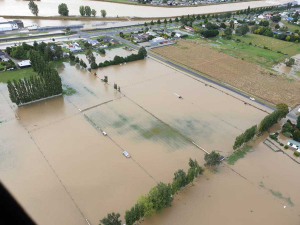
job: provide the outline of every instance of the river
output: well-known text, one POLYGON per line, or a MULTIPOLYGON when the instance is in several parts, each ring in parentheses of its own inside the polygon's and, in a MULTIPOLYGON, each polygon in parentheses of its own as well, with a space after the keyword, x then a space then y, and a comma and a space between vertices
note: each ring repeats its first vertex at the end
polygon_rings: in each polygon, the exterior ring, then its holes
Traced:
MULTIPOLYGON (((75 1, 71 0, 64 0, 63 2, 67 4, 69 9, 69 15, 79 16, 79 6, 83 5, 87 5, 96 10, 100 16, 100 10, 105 9, 108 17, 124 16, 135 17, 167 17, 191 14, 197 14, 221 12, 246 9, 249 5, 251 8, 258 7, 263 7, 281 4, 291 1, 287 0, 257 1, 249 2, 233 3, 229 4, 213 5, 194 7, 169 8, 159 7, 154 7, 134 5, 120 4, 105 2, 79 0, 75 1)), ((28 1, 16 0, 0 0, 0 15, 33 16, 28 8, 28 1)), ((40 2, 36 2, 39 8, 39 16, 58 16, 58 5, 63 1, 59 0, 41 0, 40 2)))

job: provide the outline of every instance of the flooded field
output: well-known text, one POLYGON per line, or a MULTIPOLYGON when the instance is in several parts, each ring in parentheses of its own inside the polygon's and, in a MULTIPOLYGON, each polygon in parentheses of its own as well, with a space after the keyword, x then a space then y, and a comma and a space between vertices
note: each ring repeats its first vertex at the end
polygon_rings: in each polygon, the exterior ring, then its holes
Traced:
MULTIPOLYGON (((145 194, 160 181, 171 182, 175 171, 179 169, 188 170, 188 158, 197 159, 200 165, 204 165, 204 152, 193 144, 193 141, 208 151, 216 150, 226 157, 230 154, 235 137, 251 126, 258 123, 266 115, 265 108, 252 102, 253 106, 243 104, 249 101, 218 87, 206 85, 202 80, 183 73, 150 58, 138 61, 94 70, 97 76, 67 62, 62 63, 58 68, 64 87, 74 90, 70 94, 17 108, 9 99, 8 92, 4 84, 0 84, 0 157, 0 179, 38 224, 86 224, 86 219, 92 224, 96 224, 109 212, 119 212, 123 218, 125 211, 132 207, 141 194, 145 194), (121 93, 113 89, 114 82, 121 87, 121 93), (128 159, 121 154, 125 149, 132 157, 128 159), (108 75, 108 84, 103 83, 100 79, 108 75), (183 95, 183 99, 179 99, 175 94, 183 95), (102 136, 102 131, 106 132, 108 136, 102 136)), ((275 153, 259 145, 256 150, 230 168, 222 164, 215 173, 208 171, 189 188, 177 195, 172 207, 144 222, 144 224, 197 224, 200 217, 202 222, 207 224, 228 221, 232 224, 255 224, 261 221, 265 224, 299 223, 298 209, 299 197, 297 193, 299 182, 295 180, 295 174, 287 179, 283 174, 297 169, 290 159, 279 160, 279 153, 275 153), (294 205, 283 210, 283 204, 287 205, 291 200, 294 205), (285 170, 278 164, 283 162, 285 170), (274 165, 277 168, 270 172, 274 165), (275 179, 276 173, 281 174, 275 179), (289 190, 294 185, 296 189, 289 190), (269 213, 275 214, 270 218, 269 213), (261 187, 261 181, 265 187, 261 187)), ((98 55, 96 61, 109 60, 116 54, 124 56, 132 53, 121 49, 108 50, 106 57, 98 55)), ((78 55, 85 60, 85 55, 78 55)))
MULTIPOLYGON (((120 16, 141 17, 156 17, 177 16, 190 14, 198 14, 207 13, 222 12, 245 9, 249 6, 252 8, 257 7, 264 7, 268 6, 277 5, 283 3, 290 2, 287 0, 259 1, 235 3, 231 4, 213 5, 208 6, 192 7, 173 8, 153 7, 134 5, 130 5, 111 3, 107 2, 79 0, 75 1, 71 0, 65 0, 64 3, 68 4, 69 14, 79 16, 79 7, 82 5, 87 5, 94 9, 96 9, 99 16, 101 8, 107 10, 107 16, 112 17, 120 16)), ((0 15, 33 16, 28 8, 28 1, 12 0, 0 0, 0 15)), ((58 16, 58 5, 62 2, 58 0, 43 0, 36 3, 39 8, 39 16, 58 16)))
POLYGON ((236 88, 263 99, 274 104, 284 102, 292 107, 299 104, 300 98, 299 79, 292 82, 289 81, 286 76, 275 75, 270 71, 256 64, 248 62, 244 60, 229 56, 223 53, 205 46, 200 45, 193 41, 180 40, 177 44, 154 49, 153 51, 158 54, 186 66, 200 72, 221 82, 231 85, 236 88))

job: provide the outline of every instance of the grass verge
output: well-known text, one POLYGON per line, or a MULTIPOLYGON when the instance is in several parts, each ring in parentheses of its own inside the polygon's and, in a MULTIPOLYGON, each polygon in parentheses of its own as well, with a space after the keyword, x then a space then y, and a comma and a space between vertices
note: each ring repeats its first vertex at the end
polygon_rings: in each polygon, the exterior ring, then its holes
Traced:
POLYGON ((248 152, 252 149, 252 146, 247 145, 243 147, 239 150, 235 152, 231 155, 229 156, 227 160, 228 164, 233 165, 241 158, 245 158, 244 157, 247 153, 248 152))

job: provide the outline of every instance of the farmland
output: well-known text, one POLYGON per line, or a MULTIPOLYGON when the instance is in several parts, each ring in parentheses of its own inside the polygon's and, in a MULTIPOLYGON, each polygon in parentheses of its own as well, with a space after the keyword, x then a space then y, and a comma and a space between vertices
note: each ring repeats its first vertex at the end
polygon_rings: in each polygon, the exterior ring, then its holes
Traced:
POLYGON ((277 75, 270 71, 262 67, 244 60, 233 57, 227 57, 229 55, 215 50, 210 47, 201 45, 194 41, 190 41, 180 40, 177 45, 169 46, 152 50, 156 53, 181 64, 200 72, 221 82, 224 82, 253 95, 259 97, 275 104, 282 102, 285 102, 291 106, 294 106, 299 103, 300 97, 299 81, 290 82, 285 76, 277 75))

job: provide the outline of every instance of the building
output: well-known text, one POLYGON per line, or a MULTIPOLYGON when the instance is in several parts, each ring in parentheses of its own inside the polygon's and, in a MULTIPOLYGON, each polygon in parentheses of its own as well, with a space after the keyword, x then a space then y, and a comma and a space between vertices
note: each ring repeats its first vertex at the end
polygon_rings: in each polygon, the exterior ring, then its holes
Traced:
POLYGON ((77 46, 73 47, 70 47, 68 48, 70 52, 75 53, 82 52, 82 48, 80 47, 75 47, 77 46))
POLYGON ((150 36, 154 36, 154 37, 158 36, 157 33, 156 33, 152 31, 149 31, 145 33, 148 34, 150 36))
POLYGON ((18 26, 19 29, 24 28, 24 25, 22 21, 20 20, 13 20, 18 26))
POLYGON ((0 17, 0 32, 8 31, 12 31, 12 27, 8 20, 7 20, 2 17, 0 17))
POLYGON ((298 151, 296 152, 300 152, 300 142, 295 141, 291 139, 290 139, 287 143, 288 146, 296 150, 298 151))
POLYGON ((187 26, 185 26, 185 29, 192 32, 194 31, 194 28, 187 26))
POLYGON ((161 37, 158 37, 153 39, 149 42, 154 43, 158 44, 156 43, 162 43, 166 40, 165 39, 161 37))
POLYGON ((21 69, 31 67, 31 63, 30 60, 24 60, 26 61, 19 62, 18 65, 21 69))
POLYGON ((86 39, 87 42, 93 46, 100 45, 100 44, 97 40, 91 39, 86 39))
POLYGON ((10 24, 13 30, 15 30, 19 29, 19 28, 16 22, 12 21, 9 21, 10 24))

